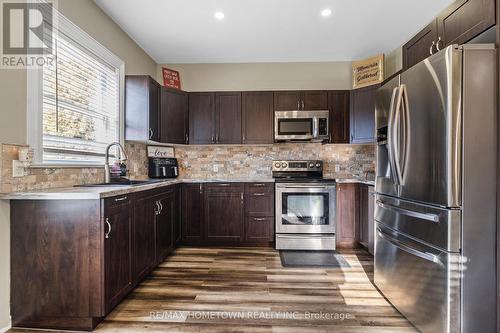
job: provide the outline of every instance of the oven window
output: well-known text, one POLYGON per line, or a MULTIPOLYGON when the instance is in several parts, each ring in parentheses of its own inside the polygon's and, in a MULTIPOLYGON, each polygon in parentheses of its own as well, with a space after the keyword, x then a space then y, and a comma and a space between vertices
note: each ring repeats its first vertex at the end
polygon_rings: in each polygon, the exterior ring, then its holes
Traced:
POLYGON ((282 212, 281 216, 283 225, 329 225, 329 193, 282 193, 282 212))
POLYGON ((311 135, 313 131, 313 122, 312 118, 300 118, 296 119, 278 119, 278 129, 279 135, 311 135))

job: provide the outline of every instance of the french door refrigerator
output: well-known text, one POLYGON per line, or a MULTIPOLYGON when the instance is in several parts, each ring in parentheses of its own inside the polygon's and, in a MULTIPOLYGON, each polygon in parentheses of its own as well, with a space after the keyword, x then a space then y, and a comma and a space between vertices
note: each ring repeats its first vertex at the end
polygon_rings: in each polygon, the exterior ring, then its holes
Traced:
POLYGON ((464 332, 494 332, 496 313, 495 237, 496 233, 496 127, 497 117, 496 94, 496 51, 493 45, 477 45, 450 46, 409 69, 385 84, 378 90, 376 100, 377 153, 375 220, 376 228, 374 282, 392 304, 423 333, 464 332))

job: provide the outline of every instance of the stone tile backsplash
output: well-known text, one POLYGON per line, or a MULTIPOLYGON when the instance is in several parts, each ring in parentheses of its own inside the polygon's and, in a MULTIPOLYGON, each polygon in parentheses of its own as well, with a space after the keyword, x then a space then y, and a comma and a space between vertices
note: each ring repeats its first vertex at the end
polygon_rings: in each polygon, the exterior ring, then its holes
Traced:
MULTIPOLYGON (((250 146, 244 145, 209 146, 181 146, 175 147, 175 154, 179 161, 180 173, 180 178, 194 178, 198 179, 221 178, 271 178, 271 161, 279 159, 319 159, 325 161, 324 172, 325 177, 338 178, 347 178, 358 177, 365 178, 366 174, 374 172, 375 166, 375 145, 323 145, 315 143, 288 143, 284 144, 250 146)), ((25 168, 25 177, 12 177, 12 161, 18 159, 18 151, 22 146, 6 144, 0 144, 0 192, 4 193, 45 189, 59 187, 65 187, 81 184, 102 182, 104 176, 102 168, 25 168)), ((126 142, 125 149, 129 158, 127 162, 131 178, 147 178, 148 170, 148 162, 145 144, 134 142, 126 142)))

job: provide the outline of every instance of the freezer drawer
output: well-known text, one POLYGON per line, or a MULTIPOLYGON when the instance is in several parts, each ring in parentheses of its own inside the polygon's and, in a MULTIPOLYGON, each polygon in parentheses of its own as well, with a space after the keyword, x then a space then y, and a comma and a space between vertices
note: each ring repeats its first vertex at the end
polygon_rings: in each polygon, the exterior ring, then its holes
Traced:
POLYGON ((376 195, 375 206, 375 220, 381 224, 383 224, 402 233, 449 252, 459 252, 461 247, 461 211, 458 209, 444 209, 381 195, 376 195))
POLYGON ((375 284, 389 301, 423 333, 445 333, 460 332, 460 273, 459 254, 450 253, 437 250, 415 241, 377 223, 376 228, 375 269, 375 284))

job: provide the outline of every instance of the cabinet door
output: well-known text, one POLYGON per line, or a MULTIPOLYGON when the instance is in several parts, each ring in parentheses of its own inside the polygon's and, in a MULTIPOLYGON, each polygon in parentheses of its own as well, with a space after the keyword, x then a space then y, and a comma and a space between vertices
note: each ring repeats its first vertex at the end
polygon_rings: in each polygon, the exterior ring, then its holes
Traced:
POLYGON ((160 127, 159 123, 160 119, 160 94, 161 94, 160 90, 161 86, 157 82, 151 78, 148 79, 149 91, 149 115, 150 131, 149 135, 150 135, 149 139, 153 141, 160 142, 160 127))
POLYGON ((156 262, 159 264, 174 250, 174 237, 173 233, 175 208, 175 203, 174 190, 170 189, 163 193, 159 196, 157 202, 158 202, 159 210, 156 219, 156 262))
POLYGON ((182 223, 182 238, 183 242, 195 244, 200 243, 204 240, 204 234, 202 226, 202 211, 203 207, 202 203, 203 185, 200 183, 187 183, 182 185, 181 189, 182 223))
POLYGON ((189 144, 208 144, 215 143, 215 93, 189 93, 189 144))
POLYGON ((359 222, 358 209, 359 204, 358 199, 358 188, 357 184, 337 184, 337 206, 336 204, 337 211, 336 217, 337 221, 336 230, 336 246, 339 248, 353 248, 357 247, 359 222))
POLYGON ((378 89, 379 85, 372 86, 351 91, 350 100, 350 121, 351 143, 371 143, 375 142, 375 102, 376 90, 378 89))
POLYGON ((138 282, 149 273, 149 271, 155 266, 155 230, 156 216, 158 211, 157 198, 150 191, 137 196, 135 201, 134 228, 134 271, 135 281, 138 282))
POLYGON ((245 144, 271 144, 274 142, 273 127, 274 118, 273 105, 273 92, 242 92, 242 142, 245 144))
MULTIPOLYGON (((431 55, 431 47, 437 40, 437 22, 435 18, 433 21, 418 33, 409 41, 403 45, 402 49, 403 57, 403 69, 407 69, 425 59, 431 55)), ((432 52, 435 52, 435 48, 433 47, 432 52)))
POLYGON ((274 111, 286 111, 301 110, 301 91, 280 91, 274 93, 274 111))
POLYGON ((133 75, 125 77, 125 139, 130 140, 148 141, 146 140, 160 141, 159 125, 160 91, 160 86, 155 80, 148 76, 142 75, 133 75))
POLYGON ((359 219, 360 223, 359 234, 359 241, 364 247, 368 248, 369 236, 369 228, 368 195, 368 186, 363 184, 359 185, 359 219))
POLYGON ((301 106, 303 110, 309 110, 307 111, 316 110, 328 110, 328 93, 325 91, 303 91, 301 98, 301 106))
POLYGON ((182 206, 181 208, 180 191, 180 185, 174 185, 174 208, 175 206, 174 217, 173 231, 174 239, 174 250, 178 243, 180 243, 181 239, 181 212, 182 206))
POLYGON ((349 111, 350 113, 349 104, 349 91, 331 91, 328 95, 328 108, 330 111, 330 143, 350 143, 350 122, 349 111))
POLYGON ((216 143, 225 144, 236 144, 241 143, 241 92, 222 92, 215 95, 216 105, 216 143))
POLYGON ((161 142, 165 143, 184 144, 188 144, 188 93, 181 91, 177 91, 163 87, 161 89, 161 105, 160 124, 161 142))
POLYGON ((105 232, 104 243, 104 284, 105 310, 107 314, 116 306, 129 291, 132 285, 132 264, 131 260, 132 252, 132 226, 131 203, 129 196, 118 197, 106 199, 104 203, 104 228, 105 232))
POLYGON ((204 222, 207 241, 237 242, 243 240, 243 217, 244 189, 243 185, 230 183, 219 183, 217 184, 207 184, 204 193, 203 204, 204 202, 204 222))
POLYGON ((439 47, 442 47, 454 44, 464 44, 489 28, 495 25, 495 0, 458 0, 452 4, 439 15, 437 20, 438 38, 440 41, 439 47))

